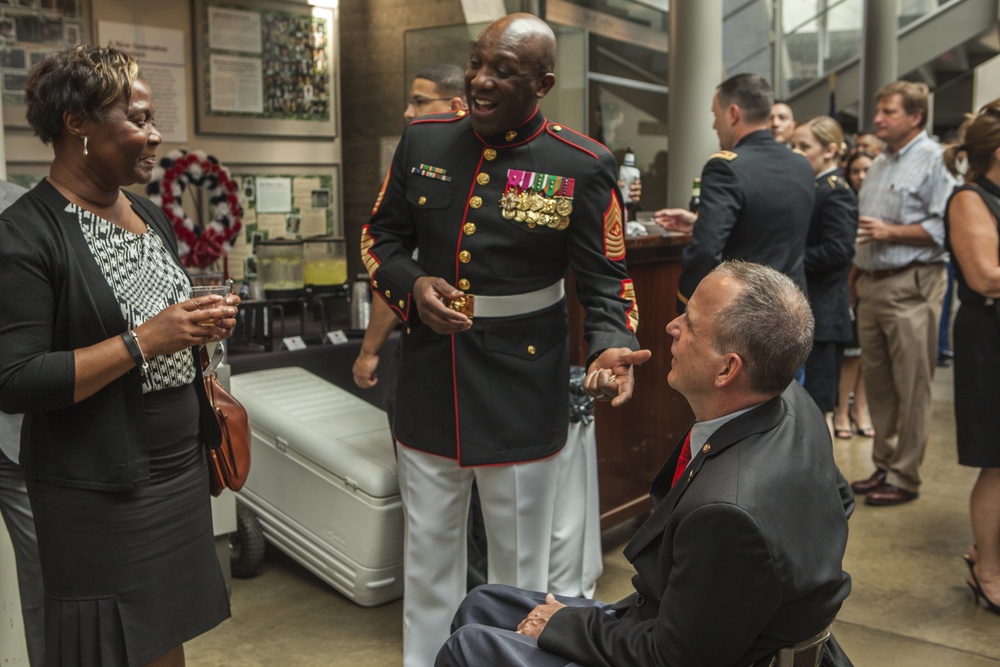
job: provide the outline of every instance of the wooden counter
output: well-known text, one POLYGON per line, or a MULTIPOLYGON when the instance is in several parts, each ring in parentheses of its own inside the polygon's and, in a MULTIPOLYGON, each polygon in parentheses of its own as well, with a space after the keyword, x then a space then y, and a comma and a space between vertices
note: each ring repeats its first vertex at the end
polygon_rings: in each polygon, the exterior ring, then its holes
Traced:
MULTIPOLYGON (((621 408, 612 408, 606 403, 597 404, 596 416, 601 522, 604 530, 650 510, 648 485, 676 443, 693 421, 693 415, 685 399, 667 384, 666 377, 670 369, 670 338, 665 331, 666 325, 676 317, 676 296, 681 269, 681 251, 690 241, 690 235, 640 237, 626 241, 628 271, 634 283, 640 318, 637 335, 641 346, 654 352, 651 360, 635 369, 636 389, 631 401, 621 408)), ((575 298, 575 287, 569 286, 567 290, 575 307, 570 307, 570 339, 576 344, 571 353, 571 363, 582 364, 586 358, 586 347, 582 335, 582 310, 575 298)))

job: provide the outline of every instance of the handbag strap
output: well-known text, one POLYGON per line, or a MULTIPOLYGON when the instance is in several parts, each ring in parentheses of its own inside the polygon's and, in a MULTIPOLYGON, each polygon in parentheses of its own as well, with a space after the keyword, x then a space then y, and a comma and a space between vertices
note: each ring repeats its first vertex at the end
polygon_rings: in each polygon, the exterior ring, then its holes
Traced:
MULTIPOLYGON (((205 379, 206 394, 212 409, 216 415, 221 433, 221 444, 231 443, 231 436, 229 428, 229 419, 225 411, 216 404, 216 389, 223 390, 214 371, 205 379)), ((230 445, 217 448, 227 460, 228 465, 231 470, 237 470, 237 464, 234 451, 230 445)))

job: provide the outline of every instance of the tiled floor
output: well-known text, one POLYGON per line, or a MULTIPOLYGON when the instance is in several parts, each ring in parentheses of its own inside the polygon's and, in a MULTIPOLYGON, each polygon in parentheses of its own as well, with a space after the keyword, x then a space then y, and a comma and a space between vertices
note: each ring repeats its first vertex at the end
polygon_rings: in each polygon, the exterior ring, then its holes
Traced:
MULTIPOLYGON (((934 426, 923 469, 925 480, 920 500, 897 508, 873 508, 860 503, 853 518, 845 568, 853 576, 854 588, 833 629, 842 646, 858 667, 983 667, 1000 665, 1000 618, 972 604, 961 556, 971 539, 967 511, 968 493, 977 473, 955 464, 951 369, 938 372, 935 388, 934 426)), ((233 619, 187 645, 188 666, 197 667, 242 665, 393 667, 401 663, 401 605, 399 601, 377 608, 360 608, 345 599, 293 561, 272 549, 257 577, 233 582, 233 619)), ((605 534, 605 572, 597 587, 599 599, 616 599, 630 590, 631 568, 620 552, 633 527, 627 525, 605 534)), ((835 441, 836 458, 850 481, 870 475, 870 441, 857 437, 850 441, 835 441)))

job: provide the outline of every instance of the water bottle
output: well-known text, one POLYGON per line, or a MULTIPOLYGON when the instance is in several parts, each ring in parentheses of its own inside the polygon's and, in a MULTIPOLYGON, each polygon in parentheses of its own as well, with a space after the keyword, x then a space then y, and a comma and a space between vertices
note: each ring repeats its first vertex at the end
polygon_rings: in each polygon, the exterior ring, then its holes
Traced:
POLYGON ((701 178, 694 178, 691 196, 688 207, 691 212, 697 214, 700 207, 700 202, 701 178))
POLYGON ((622 196, 627 212, 627 220, 635 220, 634 212, 635 206, 630 195, 630 188, 633 182, 641 177, 641 171, 635 166, 635 155, 632 148, 628 147, 620 167, 618 178, 621 184, 622 196))

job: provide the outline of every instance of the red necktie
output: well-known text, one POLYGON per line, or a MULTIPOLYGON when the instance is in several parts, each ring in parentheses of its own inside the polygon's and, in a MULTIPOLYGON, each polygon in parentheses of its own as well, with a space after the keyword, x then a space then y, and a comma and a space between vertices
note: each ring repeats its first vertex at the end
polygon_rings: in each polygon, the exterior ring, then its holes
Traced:
POLYGON ((691 446, 690 442, 691 438, 691 431, 689 430, 687 434, 680 453, 674 473, 671 488, 675 485, 684 472, 691 459, 691 446))

